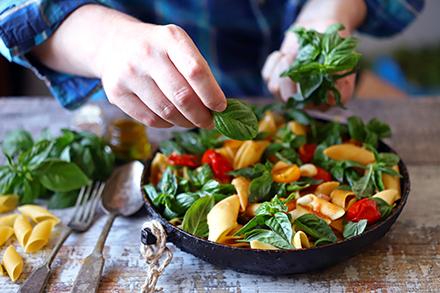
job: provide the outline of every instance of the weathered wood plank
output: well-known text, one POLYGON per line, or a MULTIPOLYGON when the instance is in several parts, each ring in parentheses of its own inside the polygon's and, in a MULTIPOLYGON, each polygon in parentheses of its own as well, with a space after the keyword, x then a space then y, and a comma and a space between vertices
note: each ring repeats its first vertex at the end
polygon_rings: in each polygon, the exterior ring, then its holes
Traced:
MULTIPOLYGON (((375 291, 398 292, 406 291, 415 292, 437 292, 440 285, 440 202, 437 197, 440 186, 440 158, 436 157, 440 143, 438 121, 440 113, 440 102, 428 101, 419 103, 411 102, 406 106, 394 103, 356 102, 350 103, 350 109, 356 113, 362 113, 367 117, 377 116, 392 124, 396 134, 392 141, 406 161, 411 163, 409 167, 412 181, 412 191, 408 203, 401 216, 388 234, 361 254, 345 262, 321 272, 283 277, 258 276, 238 273, 230 270, 213 266, 179 250, 171 245, 174 255, 174 259, 159 282, 166 292, 301 292, 305 291, 328 292, 338 291, 355 292, 375 291), (414 154, 414 150, 420 150, 423 154, 414 154), (411 117, 417 124, 407 118, 411 117)), ((139 255, 139 229, 145 218, 142 212, 134 218, 117 218, 107 241, 104 253, 107 260, 100 288, 101 292, 134 292, 143 282, 145 266, 139 255)), ((0 141, 6 131, 22 126, 35 133, 48 126, 54 131, 70 124, 72 114, 59 109, 53 101, 47 99, 29 100, 30 99, 8 101, 0 98, 0 141)), ((68 292, 79 268, 82 259, 92 250, 105 219, 101 213, 96 223, 89 232, 71 236, 61 250, 53 266, 54 271, 47 292, 68 292)), ((34 267, 41 263, 54 243, 56 236, 55 234, 48 248, 41 252, 25 256, 25 271, 17 284, 13 284, 5 277, 0 277, 0 292, 14 292, 34 267)), ((155 142, 168 132, 153 130, 149 133, 155 142)), ((68 220, 70 210, 56 212, 68 220)), ((1 256, 4 251, 5 245, 0 251, 1 256)))

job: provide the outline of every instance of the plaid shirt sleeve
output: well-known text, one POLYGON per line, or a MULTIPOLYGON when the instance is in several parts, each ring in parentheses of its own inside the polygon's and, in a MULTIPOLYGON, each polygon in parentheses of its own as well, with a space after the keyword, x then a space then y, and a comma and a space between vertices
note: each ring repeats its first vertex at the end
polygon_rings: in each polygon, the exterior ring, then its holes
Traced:
POLYGON ((34 47, 39 45, 49 38, 68 15, 79 7, 86 4, 97 3, 95 0, 0 0, 0 53, 10 61, 17 63, 33 70, 38 76, 44 80, 49 87, 52 93, 63 106, 70 109, 76 108, 93 95, 98 93, 101 88, 99 80, 80 77, 56 72, 38 63, 27 55, 34 47))
POLYGON ((365 0, 367 8, 367 16, 362 25, 358 29, 358 31, 379 37, 384 37, 391 36, 400 32, 406 28, 418 15, 423 8, 424 4, 424 0, 365 0))

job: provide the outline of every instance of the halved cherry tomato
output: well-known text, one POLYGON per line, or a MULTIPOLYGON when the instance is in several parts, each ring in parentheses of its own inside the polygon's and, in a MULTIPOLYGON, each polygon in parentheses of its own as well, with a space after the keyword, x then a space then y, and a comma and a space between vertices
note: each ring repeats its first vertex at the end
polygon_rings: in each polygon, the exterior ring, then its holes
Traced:
POLYGON ((172 153, 168 158, 168 162, 172 165, 177 166, 185 166, 193 168, 197 167, 200 165, 197 156, 188 154, 181 154, 181 155, 172 153))
POLYGON ((316 174, 313 178, 317 180, 322 180, 323 182, 332 181, 333 179, 331 174, 327 171, 322 168, 318 167, 316 167, 317 169, 317 176, 316 174))
POLYGON ((377 205, 376 201, 368 198, 364 198, 356 202, 347 210, 346 214, 346 218, 348 221, 357 222, 365 218, 368 222, 368 224, 372 224, 378 221, 381 217, 381 215, 377 205))
POLYGON ((233 170, 233 169, 228 159, 219 153, 211 149, 210 149, 206 151, 202 157, 202 163, 204 163, 208 164, 211 168, 214 174, 215 178, 219 180, 221 182, 229 182, 231 177, 227 173, 233 170))
POLYGON ((279 162, 275 164, 272 170, 272 178, 274 182, 281 183, 288 183, 296 181, 301 177, 301 173, 299 168, 296 164, 291 165, 280 161, 279 162))
POLYGON ((312 161, 317 145, 315 144, 303 144, 299 149, 299 156, 302 162, 304 163, 308 163, 312 161))

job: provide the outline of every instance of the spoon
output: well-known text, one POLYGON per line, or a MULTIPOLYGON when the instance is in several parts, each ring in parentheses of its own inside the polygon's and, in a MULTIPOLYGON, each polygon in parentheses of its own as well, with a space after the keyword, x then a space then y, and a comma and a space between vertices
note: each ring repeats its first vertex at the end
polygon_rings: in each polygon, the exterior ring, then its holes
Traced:
POLYGON ((142 207, 144 203, 140 188, 141 182, 141 177, 144 167, 142 163, 135 161, 116 168, 113 172, 107 182, 102 194, 102 208, 109 214, 100 236, 92 253, 84 259, 83 263, 73 285, 72 292, 76 293, 83 292, 89 293, 97 291, 104 264, 104 259, 102 253, 106 239, 114 220, 118 216, 129 216, 135 213, 142 207))

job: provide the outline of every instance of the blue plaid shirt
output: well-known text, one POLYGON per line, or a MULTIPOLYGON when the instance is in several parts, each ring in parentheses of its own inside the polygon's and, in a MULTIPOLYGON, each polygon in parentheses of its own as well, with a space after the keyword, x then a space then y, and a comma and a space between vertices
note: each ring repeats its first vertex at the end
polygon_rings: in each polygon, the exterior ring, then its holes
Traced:
MULTIPOLYGON (((267 56, 270 52, 279 48, 285 31, 294 21, 306 1, 302 0, 149 0, 0 0, 0 53, 9 60, 30 68, 41 78, 45 80, 54 95, 64 107, 71 109, 76 108, 93 96, 105 96, 99 80, 70 75, 54 71, 29 58, 28 53, 36 46, 44 42, 57 28, 68 15, 80 6, 91 3, 105 5, 132 15, 146 22, 161 24, 175 23, 185 29, 195 42, 209 64, 217 80, 227 96, 254 96, 266 94, 265 87, 260 75, 260 70, 267 56)), ((381 37, 393 35, 401 31, 416 17, 423 7, 424 0, 402 0, 398 1, 366 0, 368 10, 366 19, 358 31, 381 37)))

